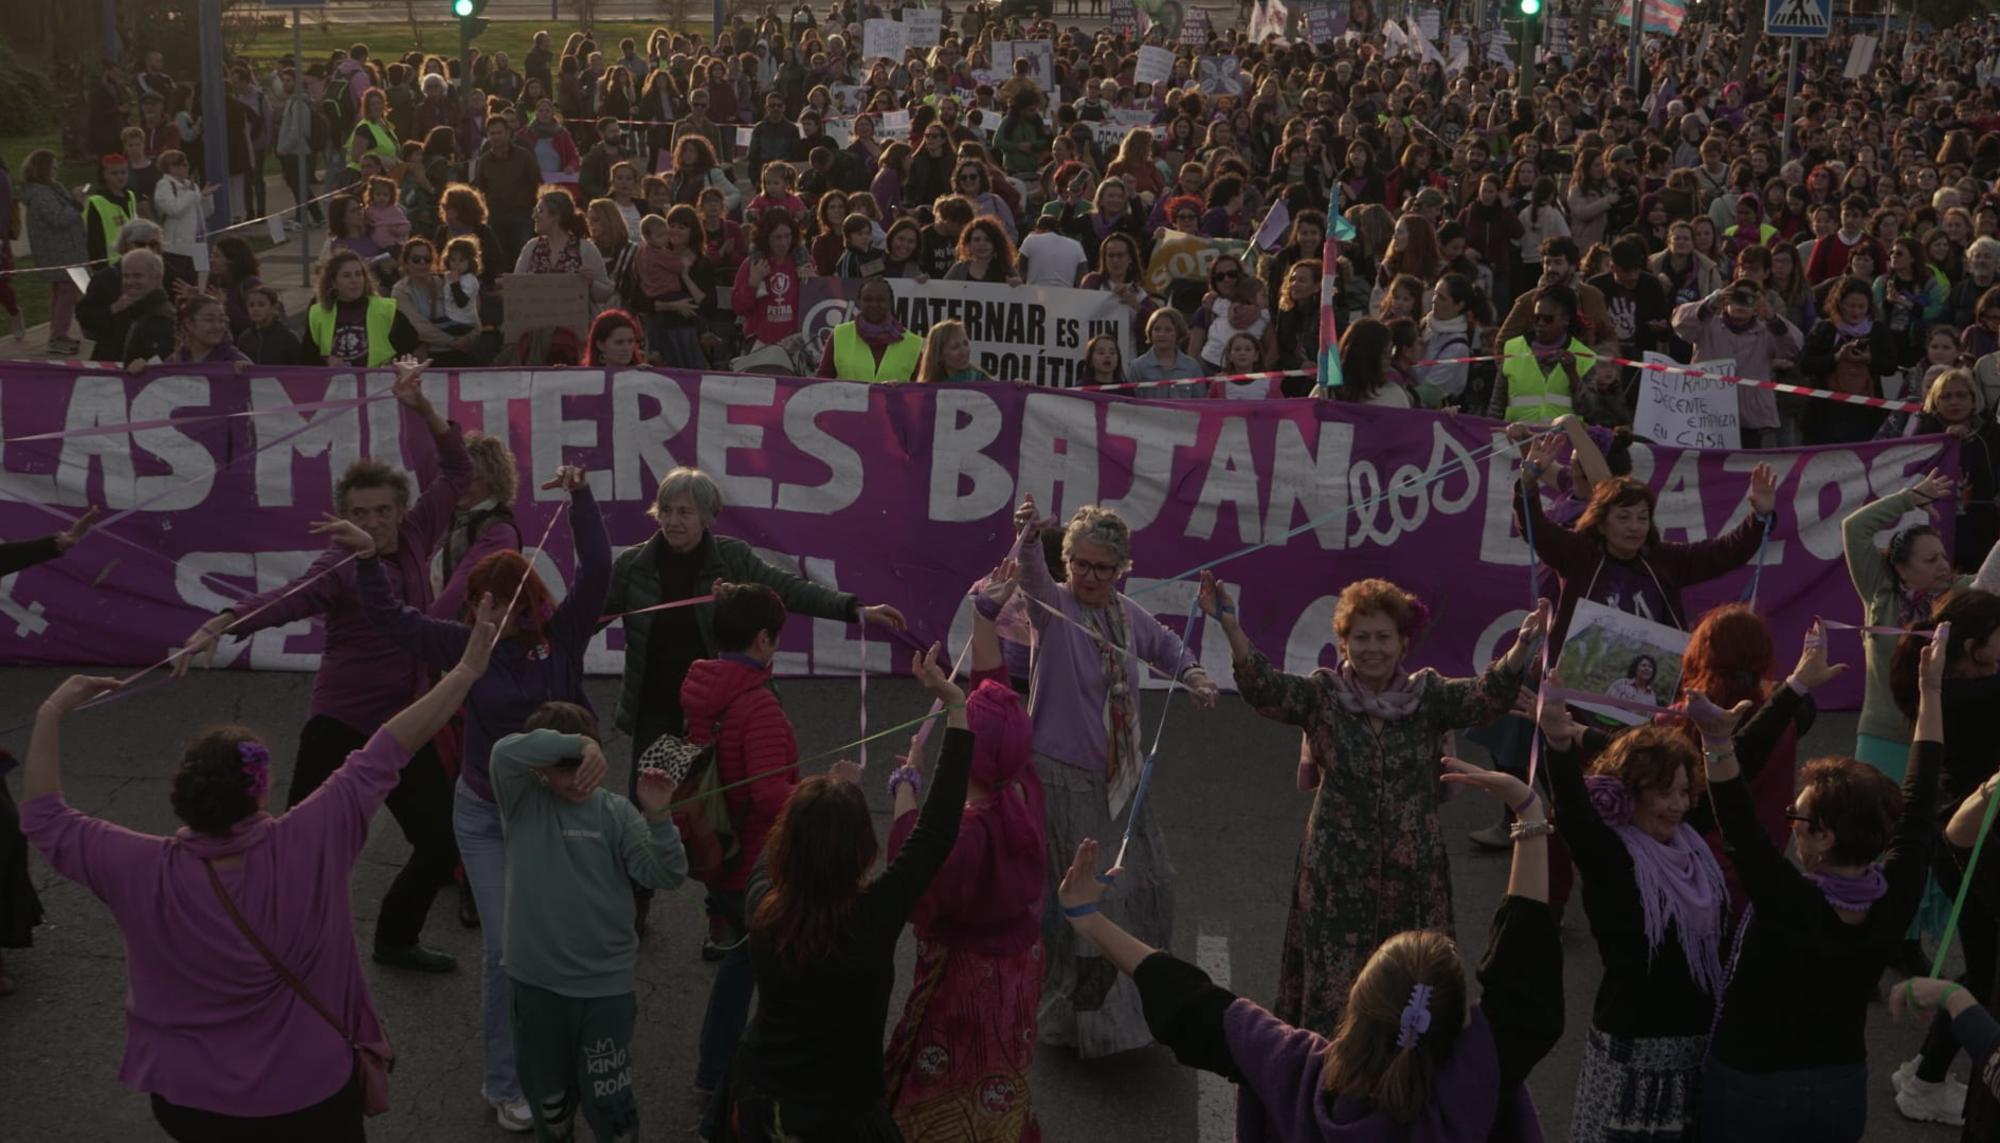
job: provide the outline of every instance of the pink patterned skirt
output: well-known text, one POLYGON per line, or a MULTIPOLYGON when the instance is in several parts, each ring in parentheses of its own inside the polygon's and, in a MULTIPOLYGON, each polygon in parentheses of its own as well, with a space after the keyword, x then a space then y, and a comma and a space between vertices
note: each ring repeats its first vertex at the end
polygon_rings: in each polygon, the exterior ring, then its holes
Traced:
POLYGON ((886 1065, 889 1106, 906 1139, 960 1139, 973 1143, 1039 1143, 1041 1134, 1031 1106, 1029 1074, 1035 1049, 1037 1016, 1046 965, 1040 940, 1019 954, 995 956, 919 939, 914 985, 892 1037, 886 1065))

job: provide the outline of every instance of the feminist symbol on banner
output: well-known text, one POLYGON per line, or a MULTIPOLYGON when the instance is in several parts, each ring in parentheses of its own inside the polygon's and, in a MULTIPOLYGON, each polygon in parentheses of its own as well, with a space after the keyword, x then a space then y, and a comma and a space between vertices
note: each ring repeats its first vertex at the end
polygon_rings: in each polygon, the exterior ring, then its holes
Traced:
POLYGON ((34 602, 24 605, 13 599, 11 590, 18 579, 18 574, 0 580, 0 614, 17 623, 15 634, 20 637, 42 634, 48 630, 51 621, 44 617, 45 607, 41 602, 34 602))

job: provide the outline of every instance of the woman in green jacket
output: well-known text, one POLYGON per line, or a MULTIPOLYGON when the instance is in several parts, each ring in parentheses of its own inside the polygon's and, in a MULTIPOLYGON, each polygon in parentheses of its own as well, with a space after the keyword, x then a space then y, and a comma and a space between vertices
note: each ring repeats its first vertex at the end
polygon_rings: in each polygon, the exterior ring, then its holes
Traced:
POLYGON ((997 127, 992 146, 1008 176, 1018 179, 1034 179, 1051 151, 1052 135, 1040 112, 1042 96, 1030 87, 1016 92, 1008 111, 997 127))

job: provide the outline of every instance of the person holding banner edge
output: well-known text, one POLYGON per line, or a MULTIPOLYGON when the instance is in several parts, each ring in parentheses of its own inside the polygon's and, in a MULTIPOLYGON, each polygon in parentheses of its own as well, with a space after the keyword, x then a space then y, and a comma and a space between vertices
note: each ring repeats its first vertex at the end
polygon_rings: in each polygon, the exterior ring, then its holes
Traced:
POLYGON ((853 317, 835 326, 824 350, 816 373, 817 377, 870 383, 911 381, 915 379, 925 338, 904 328, 893 311, 894 292, 887 278, 874 277, 864 280, 859 289, 853 317))

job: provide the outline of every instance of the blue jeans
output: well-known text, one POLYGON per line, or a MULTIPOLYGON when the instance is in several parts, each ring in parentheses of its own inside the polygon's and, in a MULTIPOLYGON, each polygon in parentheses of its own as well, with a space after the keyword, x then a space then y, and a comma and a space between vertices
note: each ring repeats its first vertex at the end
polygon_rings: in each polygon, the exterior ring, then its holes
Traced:
POLYGON ((497 806, 469 790, 462 779, 455 786, 453 824, 463 865, 481 920, 481 994, 484 1067, 481 1092, 491 1102, 509 1102, 523 1097, 517 1076, 511 1021, 511 983, 502 967, 505 926, 505 862, 503 829, 497 806))
POLYGON ((1701 1137, 1705 1143, 1764 1143, 1778 1139, 1813 1140, 1817 1143, 1846 1143, 1861 1140, 1866 1125, 1868 1077, 1865 1062, 1759 1074, 1738 1071, 1710 1058, 1703 1087, 1701 1137))
MULTIPOLYGON (((715 1092, 729 1073, 748 1019, 755 989, 755 971, 746 938, 727 954, 717 966, 701 1031, 695 1085, 704 1091, 715 1092)), ((729 918, 739 933, 747 932, 744 914, 744 892, 711 889, 706 896, 707 912, 729 918)))

